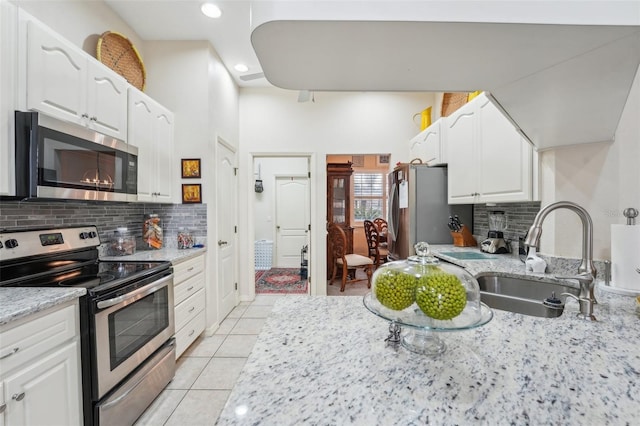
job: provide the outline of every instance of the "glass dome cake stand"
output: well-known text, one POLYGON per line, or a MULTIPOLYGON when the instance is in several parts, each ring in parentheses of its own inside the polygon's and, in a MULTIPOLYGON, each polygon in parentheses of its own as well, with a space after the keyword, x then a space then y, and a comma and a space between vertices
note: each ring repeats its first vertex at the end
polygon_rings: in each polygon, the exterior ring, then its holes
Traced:
POLYGON ((408 350, 417 353, 432 356, 440 355, 446 351, 446 343, 439 338, 439 333, 467 330, 486 325, 493 317, 493 312, 488 306, 480 301, 479 286, 476 279, 464 269, 452 264, 442 263, 431 255, 428 244, 423 242, 415 244, 416 255, 404 260, 386 263, 376 270, 372 279, 372 290, 364 296, 363 303, 370 312, 390 322, 388 342, 399 343, 408 350))
POLYGON ((440 333, 466 330, 476 328, 487 324, 493 317, 493 312, 487 305, 480 302, 480 318, 471 318, 467 315, 462 314, 452 320, 433 320, 422 313, 415 305, 402 311, 395 311, 385 307, 373 297, 369 291, 364 297, 363 301, 366 308, 376 315, 390 322, 389 327, 389 335, 385 340, 391 343, 399 343, 408 350, 417 353, 432 356, 440 355, 446 351, 446 343, 437 335, 440 333))

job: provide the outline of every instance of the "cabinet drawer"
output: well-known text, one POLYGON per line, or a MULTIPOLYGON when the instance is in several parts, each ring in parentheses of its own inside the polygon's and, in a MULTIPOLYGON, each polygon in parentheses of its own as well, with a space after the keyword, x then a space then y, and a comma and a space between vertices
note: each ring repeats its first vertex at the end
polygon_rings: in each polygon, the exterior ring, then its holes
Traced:
POLYGON ((197 275, 190 278, 185 281, 178 284, 174 281, 174 305, 176 306, 184 301, 189 297, 194 294, 200 289, 204 288, 204 275, 205 274, 201 273, 197 275))
POLYGON ((180 356, 195 340, 204 330, 205 322, 205 313, 204 310, 198 314, 175 334, 176 342, 176 359, 180 356))
POLYGON ((77 335, 77 312, 77 303, 42 315, 34 315, 32 319, 26 318, 26 322, 22 322, 18 325, 11 328, 3 329, 0 333, 0 372, 5 373, 18 366, 29 362, 77 335))
POLYGON ((205 294, 204 289, 200 289, 194 294, 190 296, 185 300, 177 305, 175 308, 175 329, 179 330, 202 310, 204 310, 205 300, 204 301, 205 294))
POLYGON ((176 285, 199 273, 204 271, 204 255, 199 255, 198 257, 187 260, 183 262, 177 264, 173 266, 174 272, 174 282, 176 285))

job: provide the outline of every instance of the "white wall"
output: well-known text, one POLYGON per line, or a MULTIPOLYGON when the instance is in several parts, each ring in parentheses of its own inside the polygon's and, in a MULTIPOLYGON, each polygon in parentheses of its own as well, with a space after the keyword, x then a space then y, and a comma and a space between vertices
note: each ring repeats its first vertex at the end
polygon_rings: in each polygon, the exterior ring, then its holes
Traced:
POLYGON ((202 183, 202 200, 207 206, 207 240, 206 324, 209 331, 216 328, 222 319, 218 304, 217 270, 216 266, 217 246, 216 224, 217 214, 215 191, 216 187, 216 145, 218 136, 237 150, 239 121, 238 112, 239 91, 237 86, 222 64, 220 59, 209 43, 202 41, 157 41, 146 43, 148 74, 148 92, 155 99, 174 112, 175 118, 174 148, 175 180, 174 190, 176 203, 181 201, 181 183, 202 183), (180 180, 180 162, 181 158, 201 158, 201 180, 180 180))
MULTIPOLYGON (((573 201, 584 207, 591 215, 594 227, 594 259, 610 259, 610 225, 626 223, 622 211, 628 207, 640 208, 640 103, 640 70, 636 76, 617 129, 614 142, 582 145, 541 152, 542 169, 541 174, 542 205, 563 200, 573 201)), ((578 217, 569 211, 556 211, 546 219, 541 240, 541 252, 566 257, 581 257, 581 226, 578 217)))
MULTIPOLYGON (((240 98, 240 168, 245 171, 240 178, 240 202, 240 253, 246 254, 248 259, 253 259, 254 218, 253 205, 255 200, 252 157, 269 154, 302 155, 311 155, 311 233, 310 262, 313 294, 326 294, 326 241, 325 237, 326 205, 326 154, 366 154, 391 153, 391 165, 399 161, 409 161, 409 140, 418 133, 419 129, 413 121, 413 115, 434 104, 434 94, 428 93, 315 92, 315 102, 297 103, 297 92, 278 89, 264 89, 242 88, 240 98)), ((254 293, 252 267, 248 266, 240 269, 240 299, 249 300, 254 293)))
POLYGON ((253 170, 256 180, 258 177, 258 169, 260 172, 260 176, 263 183, 264 190, 261 194, 254 191, 254 221, 255 229, 254 240, 260 240, 264 239, 276 242, 275 225, 276 215, 275 207, 276 196, 275 186, 277 176, 306 176, 308 171, 308 161, 307 157, 256 157, 254 160, 253 170))
POLYGON ((99 36, 106 31, 118 32, 128 38, 138 50, 142 57, 144 62, 146 58, 143 42, 136 32, 102 1, 36 0, 15 0, 12 2, 43 22, 72 43, 83 49, 92 56, 96 58, 96 49, 99 36))

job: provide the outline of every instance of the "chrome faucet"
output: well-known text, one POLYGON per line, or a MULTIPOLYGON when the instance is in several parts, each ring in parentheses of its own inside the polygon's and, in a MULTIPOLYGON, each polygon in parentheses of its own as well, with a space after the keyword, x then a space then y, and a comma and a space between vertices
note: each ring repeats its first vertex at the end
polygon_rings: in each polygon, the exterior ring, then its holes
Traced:
POLYGON ((588 212, 582 207, 572 202, 566 201, 560 201, 546 206, 538 212, 524 242, 526 246, 539 248, 540 239, 542 232, 542 223, 550 212, 562 208, 570 209, 580 217, 582 224, 582 261, 578 269, 578 275, 572 276, 559 276, 556 278, 577 280, 580 285, 580 292, 578 297, 568 293, 561 294, 575 299, 579 302, 580 310, 578 317, 589 320, 595 321, 596 319, 593 313, 593 305, 597 303, 594 294, 594 281, 597 271, 593 263, 593 225, 592 220, 588 212))

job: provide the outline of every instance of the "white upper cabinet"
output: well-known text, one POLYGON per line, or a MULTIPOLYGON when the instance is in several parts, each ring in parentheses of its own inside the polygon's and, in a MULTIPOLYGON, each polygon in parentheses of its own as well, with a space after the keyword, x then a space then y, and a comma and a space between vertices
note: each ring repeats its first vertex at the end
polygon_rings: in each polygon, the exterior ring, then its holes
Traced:
POLYGON ((16 23, 17 9, 12 4, 5 0, 0 0, 0 195, 15 195, 15 184, 14 123, 14 113, 17 103, 16 97, 17 77, 17 28, 16 23))
POLYGON ((410 141, 410 155, 411 159, 419 158, 422 162, 431 166, 443 165, 447 164, 445 140, 442 133, 444 119, 440 118, 431 125, 422 131, 410 141))
POLYGON ((41 111, 57 118, 89 127, 101 133, 126 141, 127 131, 127 84, 126 80, 51 30, 33 20, 28 20, 27 25, 27 109, 41 111))
POLYGON ((450 204, 533 201, 534 177, 533 151, 530 145, 520 134, 511 123, 493 103, 486 96, 482 94, 446 118, 449 178, 448 183, 448 198, 450 204))
POLYGON ((173 165, 174 151, 173 139, 174 127, 174 118, 172 113, 145 94, 130 86, 129 93, 128 109, 129 113, 128 124, 129 129, 128 142, 138 148, 138 201, 145 202, 174 203, 173 194, 174 170, 177 174, 177 166, 173 165))

